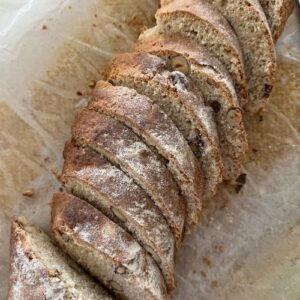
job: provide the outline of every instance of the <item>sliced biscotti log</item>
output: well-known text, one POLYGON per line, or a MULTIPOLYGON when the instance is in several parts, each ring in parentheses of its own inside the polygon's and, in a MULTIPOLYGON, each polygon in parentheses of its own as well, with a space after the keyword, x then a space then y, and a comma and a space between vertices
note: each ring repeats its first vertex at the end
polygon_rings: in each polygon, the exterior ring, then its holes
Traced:
POLYGON ((175 235, 177 245, 180 245, 182 238, 186 212, 185 201, 181 195, 178 187, 171 174, 165 165, 143 141, 131 130, 118 121, 110 117, 88 109, 84 109, 78 115, 72 127, 72 136, 76 143, 83 146, 87 146, 100 153, 110 161, 119 167, 147 192, 161 211, 175 235))
POLYGON ((11 272, 10 279, 10 284, 8 300, 33 300, 56 299, 64 299, 68 300, 75 299, 108 300, 113 298, 91 278, 80 269, 77 265, 64 255, 61 252, 51 241, 47 235, 34 226, 29 224, 24 218, 13 218, 11 224, 10 257, 11 272))
POLYGON ((258 0, 209 0, 207 1, 222 13, 229 22, 235 31, 239 40, 244 55, 245 63, 245 67, 249 88, 249 102, 246 109, 251 112, 256 112, 264 107, 268 100, 274 84, 276 67, 276 55, 273 40, 266 17, 258 0))
POLYGON ((158 35, 149 35, 143 39, 140 39, 135 48, 136 51, 145 51, 163 58, 169 65, 170 70, 181 71, 193 81, 196 88, 202 92, 205 103, 213 108, 219 139, 223 157, 224 167, 224 179, 230 181, 235 179, 240 173, 241 167, 247 147, 247 140, 242 118, 242 114, 232 82, 228 74, 221 63, 216 59, 210 55, 206 49, 198 43, 177 34, 162 34, 158 35))
POLYGON ((153 102, 158 105, 173 122, 188 142, 197 158, 200 160, 204 177, 204 197, 209 198, 215 193, 217 185, 222 179, 223 166, 217 133, 213 119, 211 109, 205 106, 202 98, 194 96, 196 95, 190 91, 190 83, 183 73, 179 72, 170 72, 165 61, 156 56, 141 52, 139 53, 129 53, 116 56, 110 63, 104 75, 107 80, 115 85, 120 85, 135 89, 140 95, 146 95, 153 102))
POLYGON ((82 148, 68 142, 65 147, 64 152, 64 156, 65 160, 62 175, 62 181, 67 190, 80 198, 85 200, 100 210, 108 217, 130 233, 144 248, 153 258, 161 269, 169 290, 175 288, 174 271, 174 248, 175 246, 174 237, 166 221, 160 211, 146 193, 137 185, 123 172, 112 164, 98 153, 89 148, 82 148))
POLYGON ((274 1, 266 0, 259 0, 262 7, 266 15, 273 36, 273 40, 276 42, 283 31, 286 24, 288 18, 292 12, 294 8, 294 3, 296 2, 293 0, 272 0, 274 1))
POLYGON ((162 276, 157 266, 154 261, 136 241, 128 233, 98 210, 83 200, 69 194, 63 193, 58 193, 53 196, 52 207, 52 236, 63 249, 76 261, 101 282, 115 293, 118 298, 125 299, 131 299, 160 300, 167 299, 167 294, 165 284, 162 276))
POLYGON ((187 208, 186 227, 187 231, 191 231, 192 227, 198 223, 201 210, 201 205, 203 193, 203 183, 202 174, 199 163, 186 141, 175 125, 162 110, 147 97, 139 94, 135 90, 120 86, 114 86, 107 82, 102 81, 98 82, 94 91, 92 100, 87 107, 112 117, 123 123, 130 128, 149 145, 153 146, 158 153, 166 159, 168 167, 181 190, 182 194, 187 201, 187 208))
POLYGON ((157 26, 143 33, 142 36, 152 35, 153 31, 157 33, 178 33, 196 41, 203 46, 222 62, 233 80, 235 87, 241 106, 244 107, 248 100, 248 90, 244 67, 243 56, 236 35, 224 17, 205 0, 175 0, 168 4, 162 6, 156 13, 157 26))

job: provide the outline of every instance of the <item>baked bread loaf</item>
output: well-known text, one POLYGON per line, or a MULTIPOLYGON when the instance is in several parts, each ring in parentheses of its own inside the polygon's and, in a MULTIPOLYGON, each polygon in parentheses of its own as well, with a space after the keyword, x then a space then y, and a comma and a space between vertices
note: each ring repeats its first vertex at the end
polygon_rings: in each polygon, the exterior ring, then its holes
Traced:
POLYGON ((225 1, 221 0, 209 0, 207 1, 222 13, 230 23, 236 33, 244 55, 246 75, 248 80, 249 90, 249 102, 247 106, 247 110, 254 113, 263 108, 268 100, 274 84, 276 67, 276 54, 272 36, 267 22, 266 17, 258 0, 229 0, 225 1))
POLYGON ((244 159, 247 148, 247 140, 242 118, 242 111, 240 108, 234 87, 231 79, 222 65, 218 60, 211 56, 207 50, 199 44, 178 34, 165 34, 155 35, 144 36, 139 40, 134 51, 145 51, 162 58, 168 63, 171 70, 182 72, 194 83, 196 94, 198 89, 202 93, 205 104, 212 107, 218 133, 221 151, 223 156, 224 170, 223 176, 226 181, 234 181, 240 173, 242 163, 244 159))
MULTIPOLYGON (((52 207, 52 237, 62 249, 116 295, 117 299, 150 300, 164 300, 175 287, 174 270, 175 251, 180 247, 185 232, 193 229, 200 217, 202 196, 206 203, 215 194, 218 184, 224 179, 231 182, 239 175, 247 146, 247 142, 241 113, 255 112, 263 108, 268 99, 272 89, 276 64, 274 45, 267 17, 275 40, 279 37, 293 6, 292 0, 260 0, 266 13, 267 19, 258 0, 161 0, 162 6, 156 14, 157 26, 144 32, 132 53, 119 55, 112 60, 104 74, 105 81, 98 82, 91 101, 77 116, 72 127, 72 140, 66 143, 64 154, 65 161, 62 176, 62 181, 68 193, 58 193, 53 196, 52 207)), ((11 249, 11 277, 8 300, 77 299, 113 299, 103 287, 98 285, 52 243, 46 235, 22 219, 13 219, 12 224, 11 249)))
POLYGON ((286 24, 288 18, 292 12, 294 8, 294 5, 295 1, 293 0, 259 0, 262 7, 266 15, 273 36, 273 40, 276 42, 283 31, 286 24))
POLYGON ((30 225, 24 218, 13 218, 11 222, 10 262, 11 266, 10 284, 8 300, 54 300, 58 299, 73 300, 83 300, 87 299, 92 300, 108 300, 113 298, 91 278, 87 275, 73 262, 68 258, 53 244, 48 236, 34 226, 30 225))
POLYGON ((72 128, 72 136, 77 144, 90 147, 101 154, 115 165, 117 165, 148 193, 161 211, 175 235, 177 247, 182 241, 186 211, 185 200, 180 194, 178 187, 171 174, 163 163, 146 144, 141 141, 131 130, 116 120, 112 118, 91 110, 83 109, 77 116, 72 128))
POLYGON ((201 202, 203 194, 203 181, 199 163, 182 135, 177 128, 164 112, 147 97, 139 94, 134 90, 126 87, 114 86, 107 82, 102 81, 98 82, 93 94, 93 98, 87 107, 114 118, 121 122, 131 129, 149 145, 153 147, 167 162, 167 166, 172 174, 181 190, 181 192, 187 201, 186 229, 190 231, 192 227, 198 223, 201 210, 201 202))
POLYGON ((174 271, 175 239, 166 221, 160 211, 146 193, 137 185, 123 172, 111 164, 108 160, 89 148, 82 148, 77 146, 73 143, 67 142, 64 151, 64 166, 62 176, 62 181, 68 192, 72 193, 76 196, 87 201, 94 206, 99 209, 109 218, 131 234, 144 248, 152 257, 161 269, 169 290, 175 288, 174 271))
POLYGON ((52 236, 57 242, 70 256, 87 270, 101 282, 115 293, 118 298, 125 299, 138 300, 142 299, 149 300, 162 300, 167 299, 167 294, 163 278, 157 266, 153 260, 133 238, 124 230, 106 217, 98 210, 86 202, 68 194, 62 193, 58 193, 54 195, 52 203, 52 236))
POLYGON ((215 193, 217 185, 222 181, 223 164, 215 124, 212 117, 212 110, 204 104, 203 99, 190 91, 189 82, 183 73, 179 72, 170 72, 165 61, 153 55, 141 52, 139 53, 129 53, 116 56, 109 65, 105 73, 105 78, 115 85, 121 85, 129 87, 136 90, 140 95, 145 95, 154 103, 159 106, 164 113, 172 120, 189 144, 196 157, 200 159, 202 169, 204 177, 204 197, 209 198, 215 193))
POLYGON ((168 4, 161 7, 156 14, 157 26, 143 33, 142 36, 150 34, 152 35, 154 30, 157 33, 178 33, 196 41, 203 46, 223 64, 232 78, 241 106, 244 107, 248 100, 248 90, 244 67, 243 55, 239 43, 235 34, 231 27, 219 11, 214 8, 205 0, 175 0, 168 4))

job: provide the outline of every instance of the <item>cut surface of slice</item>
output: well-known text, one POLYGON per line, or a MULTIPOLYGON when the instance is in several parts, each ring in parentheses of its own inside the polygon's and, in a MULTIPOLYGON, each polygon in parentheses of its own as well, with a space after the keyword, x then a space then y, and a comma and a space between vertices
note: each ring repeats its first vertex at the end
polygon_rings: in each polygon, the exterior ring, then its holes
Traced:
POLYGON ((169 290, 175 288, 174 273, 174 248, 175 246, 174 237, 167 223, 154 203, 141 188, 137 185, 123 172, 112 164, 98 153, 89 148, 82 148, 68 142, 65 147, 64 154, 65 161, 62 176, 62 180, 68 192, 72 193, 76 196, 87 201, 95 207, 99 209, 108 217, 130 233, 144 248, 153 258, 161 269, 169 290))
POLYGON ((276 68, 276 55, 272 35, 267 22, 266 17, 258 0, 209 0, 207 1, 222 13, 231 25, 235 31, 239 40, 245 61, 245 67, 249 88, 249 101, 247 106, 247 110, 254 113, 263 108, 267 102, 269 98, 274 85, 276 68))
POLYGON ((235 87, 241 106, 244 107, 248 100, 248 90, 244 67, 243 56, 236 35, 227 21, 218 10, 213 7, 205 0, 175 0, 168 4, 162 6, 156 13, 157 26, 153 28, 148 32, 146 31, 142 34, 142 38, 150 33, 152 35, 154 30, 157 33, 177 33, 187 37, 197 42, 203 46, 217 58, 226 68, 233 80, 235 87))
POLYGON ((162 300, 167 299, 167 294, 163 278, 157 266, 153 260, 133 238, 119 226, 105 216, 98 210, 83 200, 71 195, 63 193, 58 193, 54 195, 52 203, 52 236, 63 249, 77 262, 101 282, 115 293, 119 298, 136 300, 140 299, 151 300, 162 300))
POLYGON ((105 77, 108 81, 116 85, 126 86, 136 90, 140 95, 145 95, 163 111, 173 122, 188 142, 192 149, 195 155, 200 161, 204 177, 204 197, 209 198, 215 193, 217 185, 222 179, 223 165, 215 123, 212 117, 212 111, 210 107, 205 106, 202 98, 196 96, 190 89, 190 83, 185 75, 181 72, 170 72, 165 61, 159 57, 146 53, 141 52, 139 53, 129 53, 116 56, 111 62, 106 70, 105 77))
POLYGON ((95 88, 92 101, 89 103, 88 108, 95 110, 114 118, 123 123, 131 129, 149 145, 153 147, 160 155, 166 159, 168 168, 172 174, 181 190, 182 194, 187 201, 187 215, 186 224, 187 230, 198 222, 199 216, 201 209, 201 202, 203 194, 203 181, 199 163, 182 135, 174 124, 162 110, 147 97, 139 94, 135 90, 120 86, 114 86, 105 81, 100 81, 95 88))
POLYGON ((166 219, 176 238, 177 246, 181 243, 186 212, 185 201, 181 195, 178 187, 171 174, 164 164, 144 142, 132 131, 121 123, 110 117, 88 109, 84 109, 78 115, 72 127, 72 136, 76 143, 83 146, 87 146, 100 153, 115 165, 119 167, 139 185, 143 188, 159 208, 166 219))
POLYGON ((11 224, 11 240, 10 259, 11 267, 10 286, 8 300, 33 300, 56 299, 64 299, 68 300, 75 299, 82 300, 86 299, 97 300, 108 300, 113 298, 91 278, 80 269, 77 265, 64 255, 61 254, 61 250, 54 246, 49 237, 33 225, 29 224, 27 220, 23 218, 13 218, 11 224))
POLYGON ((205 104, 212 107, 217 127, 218 134, 223 157, 224 167, 224 179, 230 181, 235 180, 240 173, 245 154, 247 147, 247 140, 242 118, 242 114, 232 82, 228 74, 220 62, 209 54, 206 49, 197 43, 178 34, 152 34, 139 41, 135 48, 136 51, 145 51, 162 58, 169 64, 169 68, 174 71, 181 70, 189 78, 193 81, 195 87, 202 92, 205 104))
POLYGON ((276 42, 283 31, 289 16, 290 16, 294 8, 294 5, 295 1, 293 0, 259 0, 266 15, 273 36, 273 40, 276 42))

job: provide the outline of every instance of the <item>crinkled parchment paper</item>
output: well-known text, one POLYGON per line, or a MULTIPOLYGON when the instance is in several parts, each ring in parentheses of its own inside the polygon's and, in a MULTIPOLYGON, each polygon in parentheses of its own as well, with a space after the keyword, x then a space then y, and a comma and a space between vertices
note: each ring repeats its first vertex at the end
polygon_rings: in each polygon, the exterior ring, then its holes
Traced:
MULTIPOLYGON (((86 102, 90 94, 93 81, 99 79, 107 61, 116 53, 128 51, 143 27, 152 25, 157 2, 153 0, 119 0, 115 1, 95 0, 80 1, 76 0, 5 0, 0 2, 0 200, 0 299, 6 299, 8 279, 9 217, 21 213, 48 232, 50 212, 49 204, 52 192, 59 188, 58 178, 62 163, 62 151, 64 143, 70 134, 70 128, 74 115, 86 102), (24 191, 33 191, 32 197, 22 196, 24 191)), ((241 300, 300 300, 300 135, 300 37, 299 12, 295 11, 278 46, 278 63, 277 82, 270 103, 261 115, 246 120, 250 144, 249 154, 243 172, 247 174, 247 183, 238 194, 233 188, 221 187, 216 199, 205 205, 203 221, 197 232, 187 238, 177 258, 177 274, 178 288, 174 298, 179 300, 188 299, 216 300, 220 299, 241 300)))

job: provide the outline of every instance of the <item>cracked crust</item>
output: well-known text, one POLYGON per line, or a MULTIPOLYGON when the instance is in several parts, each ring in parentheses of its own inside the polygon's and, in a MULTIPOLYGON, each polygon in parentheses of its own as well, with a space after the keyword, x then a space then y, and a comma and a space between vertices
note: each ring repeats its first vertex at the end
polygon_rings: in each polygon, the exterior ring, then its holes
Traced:
POLYGON ((114 86, 106 82, 100 81, 95 88, 92 101, 89 103, 88 108, 105 114, 118 120, 130 128, 149 145, 154 147, 159 154, 166 159, 168 167, 187 201, 187 210, 186 229, 191 232, 191 228, 197 224, 200 216, 203 190, 203 182, 200 167, 198 162, 184 138, 173 123, 162 110, 147 97, 139 94, 134 90, 126 87, 114 86))
POLYGON ((52 236, 61 247, 76 261, 89 271, 90 273, 122 299, 129 299, 162 300, 167 299, 167 294, 163 278, 158 268, 150 256, 148 256, 141 246, 124 230, 112 221, 106 217, 98 210, 86 202, 74 196, 64 193, 57 193, 53 195, 52 206, 52 236))
POLYGON ((136 51, 145 51, 163 58, 168 64, 173 58, 182 57, 188 62, 189 70, 187 76, 193 81, 195 85, 203 93, 205 104, 212 107, 214 111, 214 118, 216 122, 224 163, 224 179, 228 181, 233 181, 240 174, 241 168, 247 148, 247 138, 242 119, 242 114, 232 82, 228 74, 221 63, 209 54, 207 50, 197 43, 177 34, 150 34, 140 39, 135 48, 136 51), (229 117, 234 111, 234 117, 229 117))
POLYGON ((174 237, 167 223, 154 203, 141 188, 137 185, 123 172, 113 165, 105 158, 89 148, 82 148, 77 146, 73 143, 68 142, 65 147, 64 152, 65 161, 62 176, 62 180, 68 192, 87 201, 102 211, 108 217, 119 225, 133 235, 150 254, 162 270, 169 290, 173 290, 175 286, 174 273, 174 262, 175 246, 174 237))
POLYGON ((175 235, 176 239, 176 244, 180 245, 183 235, 183 230, 186 212, 185 201, 180 194, 179 190, 171 174, 163 163, 146 144, 145 144, 128 128, 116 120, 112 118, 91 110, 83 109, 77 116, 75 122, 72 127, 72 136, 76 143, 81 145, 90 147, 104 156, 111 162, 119 167, 147 192, 161 211, 175 235))
POLYGON ((197 97, 193 92, 190 82, 185 75, 179 72, 170 72, 165 61, 153 55, 141 52, 139 53, 129 53, 116 56, 110 63, 106 71, 105 76, 107 80, 115 85, 120 85, 129 87, 134 89, 140 94, 148 96, 150 100, 159 106, 173 122, 188 142, 197 158, 199 159, 204 177, 204 198, 207 199, 214 195, 218 184, 222 181, 223 164, 219 144, 218 137, 214 122, 212 118, 212 110, 204 105, 202 97, 197 97))

